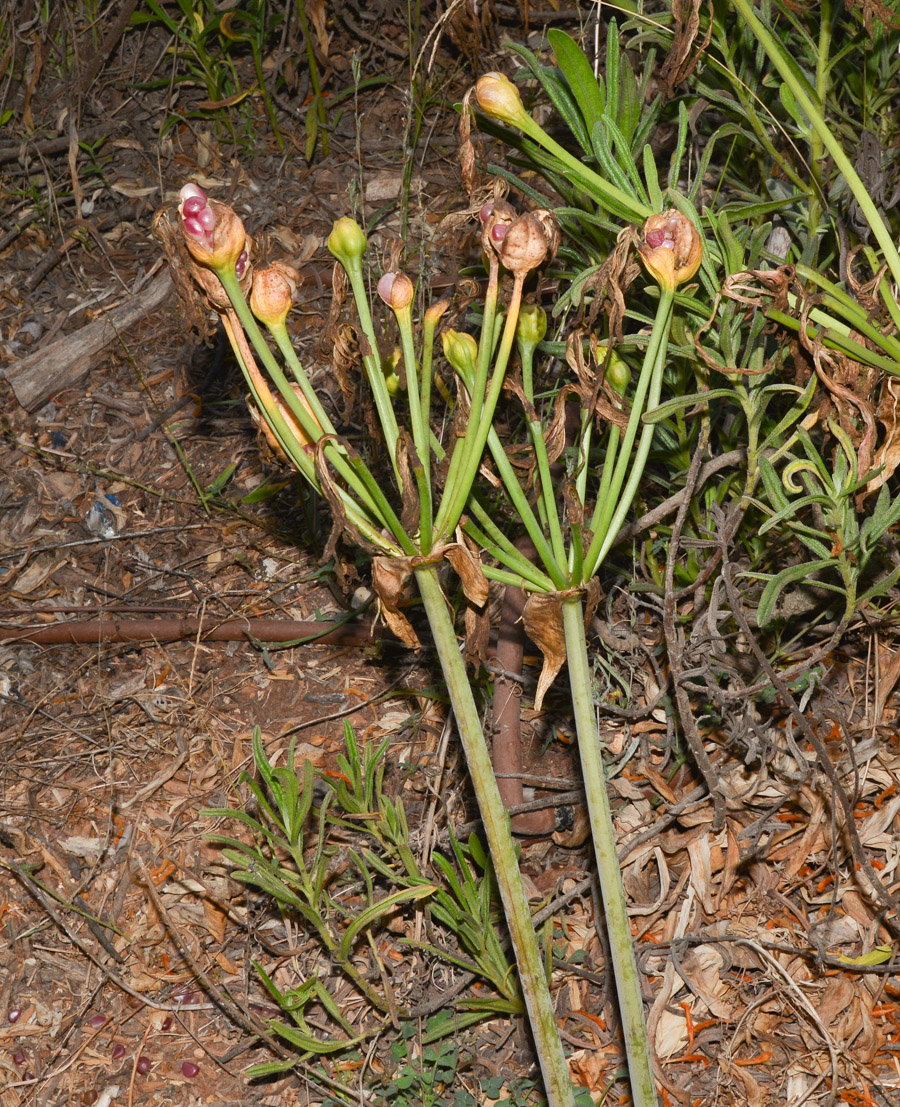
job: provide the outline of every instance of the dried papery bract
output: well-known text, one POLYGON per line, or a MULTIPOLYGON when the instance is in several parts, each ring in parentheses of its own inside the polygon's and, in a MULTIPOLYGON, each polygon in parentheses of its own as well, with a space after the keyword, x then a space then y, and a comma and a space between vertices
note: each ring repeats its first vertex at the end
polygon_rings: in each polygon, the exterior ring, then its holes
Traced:
MULTIPOLYGON (((285 422, 286 427, 294 437, 301 448, 309 455, 313 455, 315 450, 315 439, 305 431, 298 419, 279 394, 275 393, 271 398, 285 422)), ((265 414, 251 404, 249 408, 253 423, 262 433, 270 449, 281 462, 293 465, 292 459, 288 457, 265 414)), ((299 402, 318 426, 318 420, 298 384, 292 382, 289 386, 299 402)))
POLYGON ((270 265, 256 271, 253 280, 249 302, 254 315, 267 326, 278 326, 283 324, 292 305, 300 280, 297 270, 283 262, 276 261, 270 265))
POLYGON ((699 268, 702 258, 702 239, 694 223, 677 209, 672 208, 648 218, 644 225, 638 250, 648 271, 663 288, 672 289, 692 278, 699 268))
MULTIPOLYGON (((188 264, 190 273, 197 287, 202 291, 209 306, 220 314, 231 310, 232 303, 216 271, 198 263, 189 255, 188 264)), ((241 291, 246 298, 250 290, 254 272, 249 259, 253 240, 247 235, 243 252, 244 261, 242 272, 238 277, 241 291)))
POLYGON ((187 248, 196 263, 216 271, 235 271, 240 280, 247 262, 246 235, 242 221, 230 207, 208 197, 197 185, 190 183, 182 187, 179 196, 179 216, 182 233, 187 248))

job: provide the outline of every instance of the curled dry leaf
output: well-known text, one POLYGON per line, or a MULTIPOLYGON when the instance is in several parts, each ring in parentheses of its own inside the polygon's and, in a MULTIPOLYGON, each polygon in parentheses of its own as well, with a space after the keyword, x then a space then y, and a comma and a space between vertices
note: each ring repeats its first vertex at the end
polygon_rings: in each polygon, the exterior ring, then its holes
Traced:
POLYGON ((476 555, 460 543, 448 543, 435 549, 428 556, 393 557, 375 556, 372 563, 372 583, 379 600, 381 612, 387 624, 394 634, 410 648, 419 648, 420 642, 413 627, 399 609, 400 602, 405 584, 415 569, 446 559, 459 576, 466 599, 476 607, 483 607, 488 599, 489 585, 476 555))
MULTIPOLYGON (((534 593, 527 599, 523 613, 523 622, 527 634, 543 653, 543 664, 535 696, 535 709, 540 710, 544 698, 566 659, 565 635, 563 625, 562 604, 578 593, 557 592, 553 593, 534 593)), ((584 599, 584 618, 586 627, 593 616, 600 599, 601 592, 599 583, 593 578, 586 587, 584 599)))
POLYGON ((885 377, 876 414, 878 421, 884 426, 885 436, 873 459, 873 468, 882 468, 881 472, 865 486, 865 495, 873 493, 892 477, 900 464, 900 380, 894 377, 885 377))
POLYGON ((379 600, 380 612, 391 631, 407 646, 414 649, 420 648, 421 643, 412 625, 399 609, 404 587, 412 571, 411 558, 374 557, 372 561, 372 583, 379 600))

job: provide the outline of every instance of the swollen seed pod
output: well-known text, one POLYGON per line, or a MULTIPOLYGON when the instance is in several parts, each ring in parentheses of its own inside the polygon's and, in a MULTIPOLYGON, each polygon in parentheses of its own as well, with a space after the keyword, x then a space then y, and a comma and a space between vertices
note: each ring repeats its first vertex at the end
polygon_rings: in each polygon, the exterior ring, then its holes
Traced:
POLYGON ((218 271, 236 270, 245 249, 246 235, 242 221, 231 208, 215 200, 208 199, 202 189, 192 183, 188 183, 180 190, 179 222, 185 244, 193 259, 202 266, 218 271))
POLYGON ((702 239, 694 223, 677 209, 672 208, 648 218, 643 227, 641 244, 638 249, 647 270, 662 287, 671 290, 692 278, 699 268, 702 258, 702 239))
POLYGON ((403 384, 396 370, 402 361, 402 353, 400 347, 395 346, 392 352, 384 361, 383 368, 384 378, 388 393, 392 397, 396 397, 403 389, 403 384))
POLYGON ((607 342, 601 342, 595 347, 594 353, 598 361, 604 368, 604 379, 619 396, 624 396, 631 379, 631 371, 628 365, 618 354, 615 350, 609 353, 607 342))
POLYGON ((250 297, 250 305, 254 314, 260 321, 269 326, 278 326, 283 324, 292 305, 294 296, 300 281, 299 273, 292 267, 282 262, 277 262, 256 271, 254 276, 250 297))
POLYGON ((338 219, 334 224, 326 243, 329 250, 332 254, 346 269, 352 262, 360 259, 365 251, 367 243, 366 236, 356 221, 346 216, 338 219))
POLYGON ((517 325, 516 337, 520 343, 533 348, 542 341, 546 334, 547 328, 547 315, 543 308, 536 304, 526 304, 521 309, 517 325))
POLYGON ((406 310, 412 302, 414 295, 414 287, 411 280, 402 272, 393 273, 389 272, 382 275, 377 286, 378 294, 383 301, 396 312, 406 310))
POLYGON ((444 355, 447 360, 456 371, 468 375, 474 374, 478 355, 478 344, 474 337, 466 333, 450 329, 444 332, 441 336, 444 355))
POLYGON ((551 213, 543 212, 539 215, 533 212, 519 216, 508 228, 498 252, 501 264, 516 276, 523 276, 528 272, 537 268, 554 255, 559 242, 559 232, 551 213))
POLYGON ((525 110, 517 87, 504 75, 498 72, 489 72, 478 79, 475 86, 475 97, 479 107, 484 114, 509 125, 521 127, 523 122, 530 123, 530 118, 525 110))

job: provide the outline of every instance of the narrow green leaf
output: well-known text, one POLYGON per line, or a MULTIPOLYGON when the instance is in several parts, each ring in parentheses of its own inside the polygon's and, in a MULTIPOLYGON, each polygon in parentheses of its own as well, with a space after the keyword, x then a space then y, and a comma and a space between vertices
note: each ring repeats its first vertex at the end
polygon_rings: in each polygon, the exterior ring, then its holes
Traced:
POLYGON ((669 400, 646 412, 641 419, 644 424, 655 424, 668 418, 680 410, 714 399, 725 398, 738 402, 738 395, 733 389, 725 388, 717 388, 702 392, 693 393, 669 400))
POLYGON ((390 911, 400 903, 419 900, 432 895, 438 890, 436 885, 424 884, 412 888, 402 889, 386 897, 365 910, 350 924, 341 941, 339 953, 342 960, 346 960, 349 956, 355 941, 359 934, 379 918, 390 911))
POLYGON ((679 184, 682 163, 687 145, 689 129, 689 118, 686 104, 682 100, 679 104, 679 119, 677 136, 675 148, 671 158, 667 180, 667 184, 670 189, 676 189, 679 184))
POLYGON ((206 490, 208 495, 218 495, 230 481, 238 465, 238 462, 233 462, 224 469, 208 486, 206 490))
POLYGON ((771 579, 766 586, 760 599, 757 611, 757 619, 760 627, 766 626, 772 618, 775 605, 781 593, 788 584, 799 581, 807 581, 818 586, 823 586, 820 581, 811 580, 812 574, 830 567, 834 564, 834 559, 823 559, 790 567, 784 570, 771 579))
POLYGON ((585 53, 567 33, 557 28, 551 28, 548 32, 548 39, 560 70, 567 81, 584 119, 588 134, 590 134, 596 121, 602 117, 605 106, 605 93, 601 83, 595 76, 590 62, 585 53))
POLYGON ((306 141, 304 153, 307 162, 311 162, 313 157, 318 137, 319 124, 318 115, 318 97, 314 97, 312 102, 308 105, 305 121, 306 141))
POLYGON ((559 75, 551 69, 540 64, 534 54, 526 48, 511 43, 512 50, 522 58, 529 69, 542 86, 548 98, 561 116, 585 153, 590 153, 589 132, 576 102, 568 88, 559 75))

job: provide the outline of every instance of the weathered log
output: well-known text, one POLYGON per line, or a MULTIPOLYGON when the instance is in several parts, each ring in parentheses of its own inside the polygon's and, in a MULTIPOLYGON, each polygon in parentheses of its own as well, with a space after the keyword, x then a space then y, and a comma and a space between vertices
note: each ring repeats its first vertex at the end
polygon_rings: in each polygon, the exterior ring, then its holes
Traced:
POLYGON ((80 383, 97 364, 98 355, 137 322, 159 308, 170 294, 173 286, 170 274, 166 268, 138 293, 74 333, 57 339, 48 346, 37 350, 6 368, 4 374, 20 404, 29 411, 37 410, 55 393, 63 391, 80 383))

